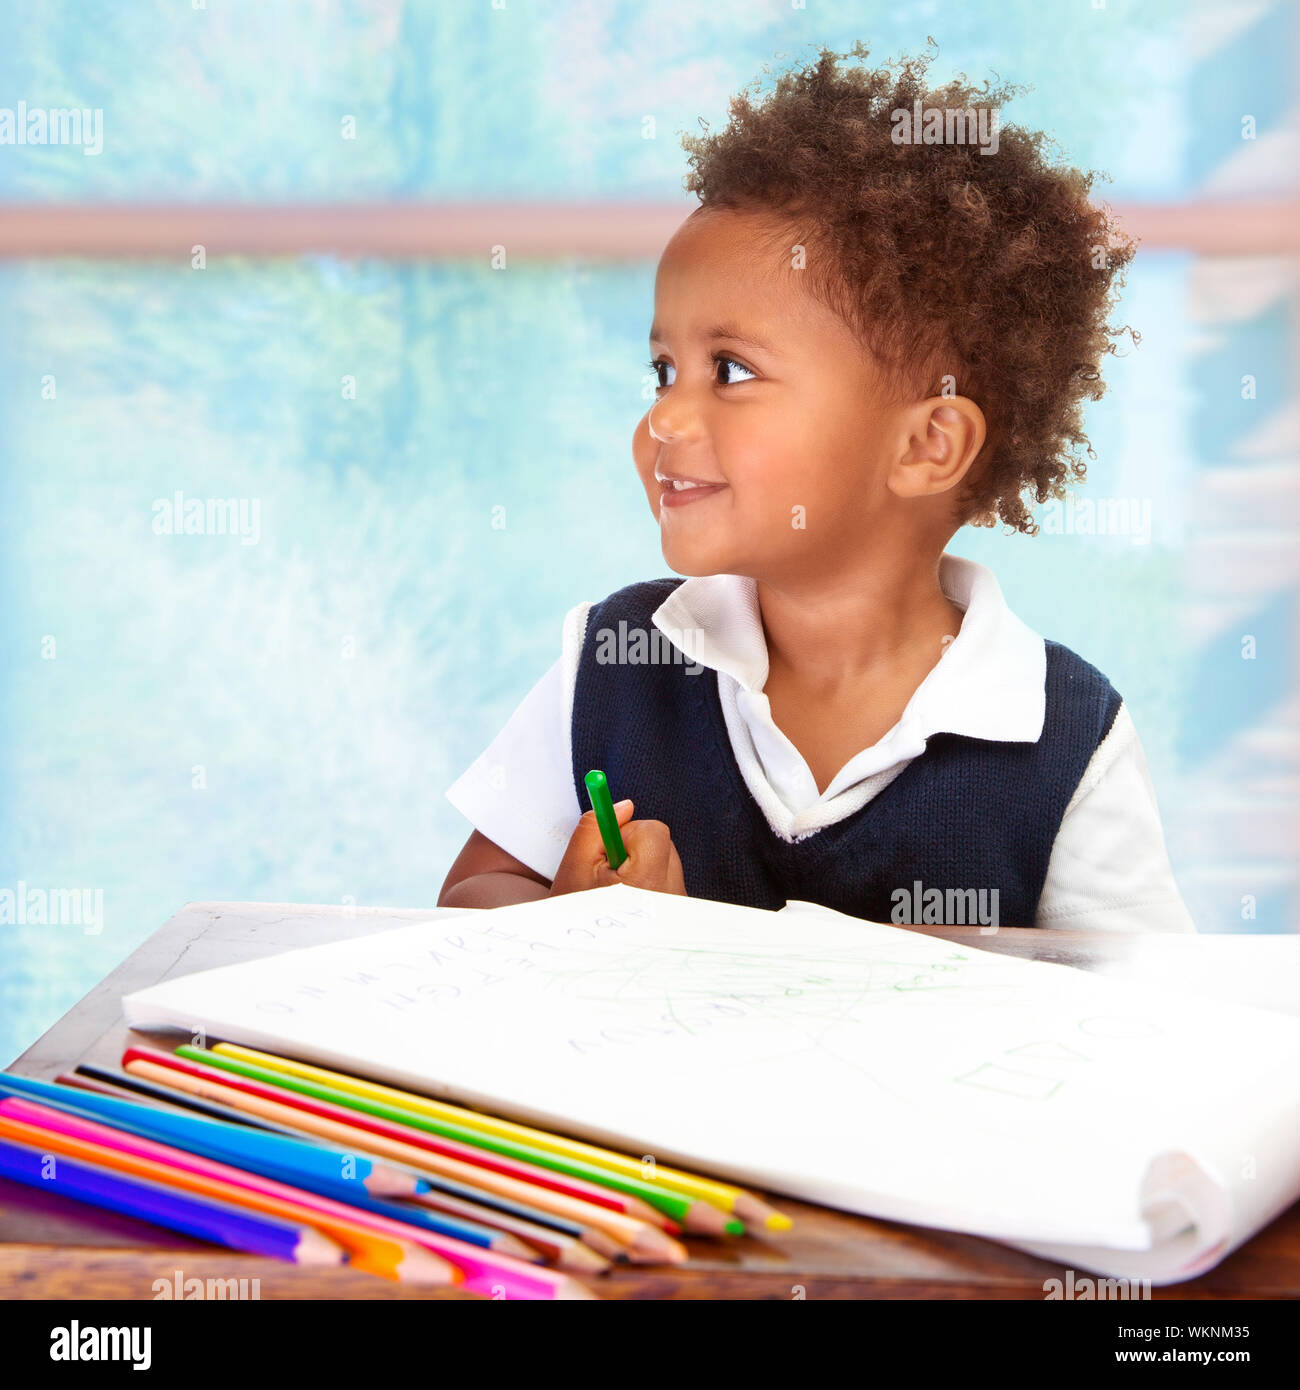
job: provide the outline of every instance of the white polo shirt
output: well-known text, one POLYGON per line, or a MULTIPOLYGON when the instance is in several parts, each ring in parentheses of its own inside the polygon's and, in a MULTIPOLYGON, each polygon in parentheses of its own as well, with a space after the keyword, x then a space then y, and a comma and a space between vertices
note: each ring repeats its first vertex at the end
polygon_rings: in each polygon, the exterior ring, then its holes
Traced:
MULTIPOLYGON (((923 752, 930 735, 945 732, 1004 742, 1037 741, 1044 725, 1046 652, 1043 639, 1012 613, 991 570, 972 561, 944 553, 938 574, 943 591, 965 613, 959 633, 913 694, 895 726, 843 766, 822 793, 802 755, 773 721, 766 694, 768 656, 754 580, 732 574, 688 578, 654 611, 653 623, 690 661, 715 670, 731 748, 746 785, 776 835, 795 841, 856 813, 923 752)), ((1066 808, 1052 851, 1034 925, 1102 931, 1196 931, 1173 879, 1146 760, 1126 705, 1122 705, 1066 808)), ((553 878, 581 812, 571 767, 571 712, 590 601, 570 609, 564 620, 561 655, 534 686, 490 745, 448 789, 446 796, 482 834, 547 879, 553 878)), ((636 796, 636 788, 612 788, 615 797, 636 796)))

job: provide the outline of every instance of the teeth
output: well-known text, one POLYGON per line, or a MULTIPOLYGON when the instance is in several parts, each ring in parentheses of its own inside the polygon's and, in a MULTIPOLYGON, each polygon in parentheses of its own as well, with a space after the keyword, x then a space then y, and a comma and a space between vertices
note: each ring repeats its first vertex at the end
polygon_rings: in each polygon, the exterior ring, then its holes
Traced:
POLYGON ((672 485, 673 489, 678 491, 706 485, 693 482, 677 480, 672 480, 672 485))

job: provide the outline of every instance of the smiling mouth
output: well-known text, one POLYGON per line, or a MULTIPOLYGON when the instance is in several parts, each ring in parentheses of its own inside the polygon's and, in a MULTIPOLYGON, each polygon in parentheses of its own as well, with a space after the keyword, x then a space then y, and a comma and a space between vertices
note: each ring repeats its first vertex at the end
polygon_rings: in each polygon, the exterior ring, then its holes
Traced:
POLYGON ((719 486, 723 484, 710 483, 703 480, 685 479, 673 477, 659 479, 663 488, 675 490, 683 490, 695 487, 708 486, 719 486))
POLYGON ((711 483, 699 480, 676 478, 658 478, 661 489, 660 500, 661 508, 676 508, 716 494, 726 488, 726 483, 711 483))

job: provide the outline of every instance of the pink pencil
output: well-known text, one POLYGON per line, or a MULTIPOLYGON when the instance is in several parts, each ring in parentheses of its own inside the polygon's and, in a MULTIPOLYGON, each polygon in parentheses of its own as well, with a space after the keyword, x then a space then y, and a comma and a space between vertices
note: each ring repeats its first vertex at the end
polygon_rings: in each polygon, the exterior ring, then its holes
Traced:
POLYGON ((464 1289, 495 1297, 500 1289, 506 1298, 551 1300, 593 1297, 582 1286, 566 1275, 484 1250, 451 1238, 212 1160, 18 1097, 0 1099, 0 1113, 46 1130, 64 1134, 261 1193, 297 1203, 325 1215, 343 1219, 385 1235, 422 1245, 464 1270, 464 1289))

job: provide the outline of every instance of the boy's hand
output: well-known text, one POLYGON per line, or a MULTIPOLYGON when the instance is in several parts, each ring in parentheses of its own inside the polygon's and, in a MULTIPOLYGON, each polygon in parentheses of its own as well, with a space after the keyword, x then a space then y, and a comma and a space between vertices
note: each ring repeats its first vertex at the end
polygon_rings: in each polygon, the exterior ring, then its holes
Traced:
POLYGON ((610 868, 594 811, 589 810, 582 815, 574 831, 550 889, 550 896, 623 883, 650 890, 686 895, 682 865, 666 824, 652 820, 636 821, 632 819, 633 801, 626 799, 613 804, 628 856, 616 872, 610 868))

